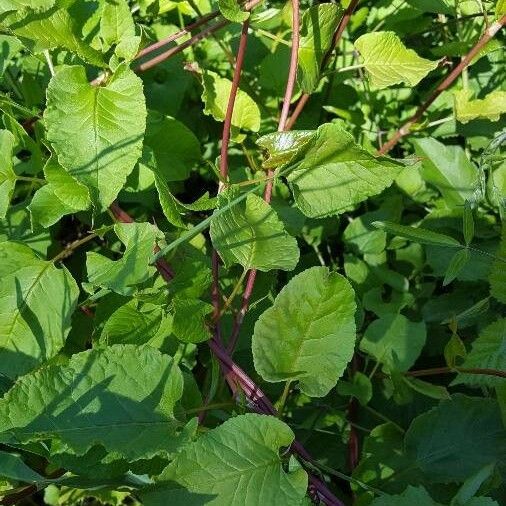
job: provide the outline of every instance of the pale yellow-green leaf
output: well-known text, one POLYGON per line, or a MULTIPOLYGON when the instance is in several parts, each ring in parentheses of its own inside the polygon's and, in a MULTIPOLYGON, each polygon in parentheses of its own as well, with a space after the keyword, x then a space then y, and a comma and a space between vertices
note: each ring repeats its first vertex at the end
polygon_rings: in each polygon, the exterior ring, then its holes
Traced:
POLYGON ((457 120, 462 123, 466 123, 477 118, 485 118, 494 121, 498 121, 501 115, 506 113, 506 91, 499 90, 495 90, 488 94, 482 99, 472 99, 472 93, 468 90, 461 90, 456 92, 454 96, 455 102, 455 112, 457 120))
POLYGON ((413 87, 438 65, 438 61, 433 61, 420 57, 413 49, 408 49, 394 32, 372 32, 361 36, 355 42, 355 48, 358 50, 372 86, 376 88, 385 88, 394 84, 405 83, 413 87))

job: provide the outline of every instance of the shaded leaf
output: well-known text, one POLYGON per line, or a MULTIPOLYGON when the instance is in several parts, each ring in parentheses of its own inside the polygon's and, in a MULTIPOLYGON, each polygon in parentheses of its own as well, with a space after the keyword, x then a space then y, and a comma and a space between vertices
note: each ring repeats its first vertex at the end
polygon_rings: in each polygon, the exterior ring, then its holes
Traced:
POLYGON ((78 454, 84 454, 92 445, 101 444, 108 450, 131 460, 147 457, 160 453, 170 454, 179 444, 174 430, 181 424, 174 419, 173 408, 182 395, 183 382, 181 373, 171 358, 152 348, 127 345, 116 345, 103 349, 90 350, 74 355, 65 365, 51 365, 22 377, 0 402, 0 439, 4 441, 22 442, 55 439, 65 444, 78 454))
POLYGON ((0 250, 0 373, 12 379, 29 371, 57 354, 64 345, 71 323, 71 316, 76 306, 79 290, 72 276, 65 267, 58 269, 52 262, 41 260, 33 250, 24 244, 12 242, 1 242, 0 250))
POLYGON ((255 368, 264 380, 272 382, 291 380, 298 380, 301 391, 310 396, 323 397, 333 388, 343 373, 353 354, 356 336, 354 313, 356 309, 354 292, 347 280, 339 274, 330 272, 326 267, 312 267, 293 277, 277 296, 272 307, 266 310, 257 320, 252 340, 252 349, 255 368))
POLYGON ((272 207, 259 197, 250 193, 245 199, 215 218, 211 222, 210 231, 212 242, 226 265, 238 263, 246 269, 254 268, 263 271, 268 271, 273 269, 290 270, 294 269, 299 259, 299 251, 296 240, 287 233, 272 207))

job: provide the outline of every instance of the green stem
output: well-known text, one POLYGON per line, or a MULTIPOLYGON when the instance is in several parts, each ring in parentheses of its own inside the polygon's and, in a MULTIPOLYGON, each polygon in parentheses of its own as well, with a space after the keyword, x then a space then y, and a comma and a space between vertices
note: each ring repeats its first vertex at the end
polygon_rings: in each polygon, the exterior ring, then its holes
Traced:
POLYGON ((26 182, 32 182, 43 185, 47 183, 46 180, 40 178, 23 176, 16 176, 16 180, 26 182))
POLYGON ((86 236, 81 239, 77 240, 70 244, 53 258, 50 262, 55 263, 61 261, 71 255, 76 249, 99 236, 95 233, 93 233, 87 236, 86 236))
POLYGON ((284 387, 282 394, 277 404, 278 404, 277 411, 278 409, 278 418, 282 419, 282 417, 286 402, 288 398, 292 381, 293 380, 287 380, 284 387))
POLYGON ((244 269, 242 273, 234 287, 230 295, 225 301, 223 306, 219 314, 218 318, 222 318, 221 317, 230 306, 237 294, 239 290, 242 286, 244 280, 249 270, 245 269, 244 269))
POLYGON ((186 415, 190 414, 199 413, 203 411, 207 411, 215 409, 219 409, 227 407, 232 407, 236 405, 235 403, 229 402, 221 402, 223 403, 218 403, 210 404, 198 408, 194 408, 186 410, 185 411, 186 415))

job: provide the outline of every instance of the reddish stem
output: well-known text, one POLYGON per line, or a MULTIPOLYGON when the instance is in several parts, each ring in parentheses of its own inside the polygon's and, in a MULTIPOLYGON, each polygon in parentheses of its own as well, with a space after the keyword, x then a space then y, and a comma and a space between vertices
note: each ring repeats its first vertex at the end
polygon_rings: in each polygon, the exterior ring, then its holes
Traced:
MULTIPOLYGON (((324 56, 320 68, 324 69, 328 63, 332 54, 341 38, 350 20, 353 13, 359 2, 359 0, 352 0, 343 15, 334 34, 331 45, 329 49, 324 56)), ((304 93, 299 99, 295 108, 287 124, 287 129, 291 129, 293 126, 310 98, 310 94, 304 93)))
MULTIPOLYGON (((278 131, 284 131, 286 128, 289 110, 297 75, 299 42, 300 40, 300 21, 299 0, 292 0, 292 41, 291 48, 290 65, 285 93, 283 101, 281 114, 278 125, 278 131)), ((232 354, 236 346, 241 326, 245 315, 248 309, 256 278, 257 270, 253 269, 249 271, 244 294, 243 292, 241 307, 234 320, 232 332, 228 348, 229 353, 232 354)), ((273 178, 274 171, 270 170, 266 173, 268 178, 264 192, 264 200, 269 204, 272 198, 273 178)))
POLYGON ((215 18, 220 15, 219 11, 215 11, 202 17, 195 22, 186 26, 182 29, 175 33, 150 45, 143 49, 136 55, 135 59, 138 59, 172 42, 185 35, 190 34, 194 30, 202 25, 215 18))
MULTIPOLYGON (((225 19, 211 26, 206 28, 186 41, 179 45, 168 50, 141 64, 134 69, 137 72, 142 72, 147 70, 166 60, 171 57, 196 43, 219 30, 230 23, 229 21, 225 19)), ((244 10, 251 10, 263 0, 251 0, 244 5, 244 10)))
POLYGON ((453 69, 450 73, 437 87, 427 100, 422 104, 408 121, 397 130, 390 140, 383 145, 378 151, 378 155, 383 155, 389 152, 402 138, 410 133, 410 129, 412 125, 419 122, 425 112, 441 93, 447 89, 457 78, 479 52, 497 33, 506 23, 506 15, 503 15, 499 20, 495 22, 488 28, 470 51, 453 69))

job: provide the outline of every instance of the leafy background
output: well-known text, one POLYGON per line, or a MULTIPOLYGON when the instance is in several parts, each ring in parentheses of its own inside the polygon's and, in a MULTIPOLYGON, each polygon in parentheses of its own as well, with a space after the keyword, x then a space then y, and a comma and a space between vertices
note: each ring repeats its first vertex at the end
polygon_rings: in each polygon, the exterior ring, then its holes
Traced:
POLYGON ((506 503, 506 200, 504 50, 505 1, 476 0, 343 1, 331 3, 217 0, 2 0, 0 12, 0 503, 30 505, 298 505, 491 506, 506 503))

